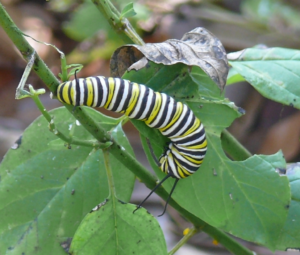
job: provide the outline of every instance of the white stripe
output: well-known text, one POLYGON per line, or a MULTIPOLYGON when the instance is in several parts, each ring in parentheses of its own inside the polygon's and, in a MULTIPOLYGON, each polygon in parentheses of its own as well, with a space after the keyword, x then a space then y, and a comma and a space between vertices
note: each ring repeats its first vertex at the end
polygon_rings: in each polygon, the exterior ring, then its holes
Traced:
POLYGON ((79 80, 78 78, 80 90, 80 98, 79 103, 80 105, 84 105, 84 81, 83 83, 84 79, 82 78, 80 78, 79 80))
MULTIPOLYGON (((185 133, 188 129, 187 129, 189 125, 190 125, 193 118, 193 114, 191 110, 187 120, 185 124, 174 136, 168 138, 172 139, 174 137, 180 136, 185 133)), ((196 122, 196 119, 195 120, 196 122)))
POLYGON ((119 91, 120 87, 120 79, 117 78, 113 80, 115 81, 114 84, 114 93, 112 99, 108 108, 106 109, 111 110, 113 108, 116 102, 117 95, 119 91))
POLYGON ((120 111, 124 110, 124 104, 128 96, 129 87, 130 85, 128 80, 124 80, 124 92, 120 103, 117 109, 116 108, 116 112, 122 112, 120 111))
POLYGON ((172 136, 176 138, 170 138, 172 141, 177 142, 182 140, 186 138, 188 138, 196 134, 201 132, 203 128, 203 124, 201 122, 200 126, 191 133, 183 137, 176 137, 180 135, 172 136))
POLYGON ((137 102, 132 113, 129 117, 131 118, 135 118, 135 117, 138 113, 141 107, 142 101, 143 101, 146 89, 147 88, 143 85, 140 85, 139 88, 140 88, 139 91, 139 97, 137 102))
MULTIPOLYGON (((180 142, 180 140, 177 140, 176 144, 179 144, 185 146, 193 146, 199 144, 201 144, 205 139, 205 134, 202 135, 202 136, 197 139, 193 140, 189 142, 183 143, 180 142)), ((174 142, 176 141, 171 140, 174 142)), ((182 137, 181 139, 183 139, 182 137)))
POLYGON ((174 99, 170 97, 169 105, 165 107, 168 107, 168 109, 166 117, 164 122, 158 127, 157 127, 158 129, 163 128, 169 123, 171 118, 171 114, 174 108, 175 103, 176 103, 174 99))
MULTIPOLYGON (((176 152, 178 151, 172 150, 173 155, 175 155, 177 159, 178 159, 186 163, 191 166, 198 167, 202 164, 200 163, 201 164, 196 164, 192 162, 190 162, 190 161, 186 159, 178 153, 176 152)), ((187 170, 189 170, 184 167, 184 166, 181 165, 181 167, 187 170)))
POLYGON ((101 103, 99 107, 103 107, 107 101, 108 93, 108 86, 109 88, 108 83, 107 85, 103 77, 104 76, 98 76, 98 79, 99 77, 101 83, 100 86, 102 86, 103 92, 102 99, 101 103))
POLYGON ((146 116, 148 113, 150 109, 150 108, 153 98, 155 92, 151 89, 149 89, 149 93, 147 101, 146 106, 140 118, 138 119, 142 120, 146 118, 146 116))
POLYGON ((171 171, 176 178, 181 179, 181 178, 178 174, 176 170, 176 166, 174 161, 173 161, 169 155, 171 152, 169 151, 167 155, 168 156, 169 172, 171 171))
POLYGON ((92 107, 96 107, 97 104, 99 99, 98 90, 97 82, 95 77, 90 77, 90 81, 91 80, 94 92, 93 98, 94 96, 94 98, 92 107))
MULTIPOLYGON (((165 131, 161 132, 163 135, 168 137, 168 133, 169 134, 175 130, 178 126, 179 124, 180 126, 181 122, 185 115, 188 109, 186 105, 184 103, 183 106, 183 110, 180 117, 177 120, 173 125, 173 126, 165 131)), ((179 132, 174 135, 177 136, 179 132)))
POLYGON ((161 98, 162 102, 158 113, 156 116, 155 121, 148 125, 149 127, 153 127, 157 125, 157 124, 161 119, 163 113, 166 106, 167 99, 167 95, 163 93, 161 93, 161 98))

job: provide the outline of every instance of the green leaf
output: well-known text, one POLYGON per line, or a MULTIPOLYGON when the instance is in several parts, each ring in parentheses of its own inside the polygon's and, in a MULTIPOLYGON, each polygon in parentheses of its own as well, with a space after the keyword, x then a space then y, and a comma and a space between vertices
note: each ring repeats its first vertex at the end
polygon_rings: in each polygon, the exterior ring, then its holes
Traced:
POLYGON ((245 81, 245 79, 233 68, 232 67, 229 71, 227 79, 227 81, 226 85, 229 85, 240 82, 245 81))
MULTIPOLYGON (((193 68, 191 72, 183 67, 179 68, 174 81, 167 76, 173 76, 174 66, 160 68, 151 64, 145 68, 150 75, 144 75, 142 70, 125 73, 124 78, 145 84, 158 90, 162 90, 186 103, 203 123, 205 127, 208 143, 208 150, 203 164, 197 172, 190 177, 180 180, 172 196, 174 200, 184 208, 209 224, 243 239, 261 244, 274 250, 287 216, 290 199, 290 190, 287 178, 278 174, 276 168, 285 168, 285 161, 281 152, 270 156, 260 156, 256 155, 244 161, 235 162, 226 157, 221 145, 220 135, 223 129, 229 126, 233 120, 241 115, 238 108, 231 102, 225 99, 216 86, 199 68, 193 68), (188 93, 189 89, 193 90, 193 94, 188 93)), ((152 166, 160 180, 165 176, 155 164, 144 138, 149 139, 157 157, 161 155, 168 142, 167 138, 163 137, 159 132, 148 127, 144 124, 135 120, 133 123, 141 133, 144 148, 152 166)), ((163 185, 169 192, 175 180, 168 180, 163 185)))
POLYGON ((136 15, 136 13, 133 7, 133 3, 131 2, 132 3, 128 3, 123 9, 120 16, 120 19, 124 18, 128 18, 136 15))
POLYGON ((264 49, 251 48, 238 52, 228 54, 229 63, 237 72, 265 97, 280 103, 300 109, 300 63, 300 51, 296 50, 280 48, 270 48, 264 49))
MULTIPOLYGON (((56 136, 48 130, 48 122, 42 117, 38 117, 25 131, 17 149, 10 149, 0 165, 0 175, 1 179, 0 192, 0 243, 0 254, 54 254, 58 255, 66 253, 61 246, 71 238, 72 238, 81 221, 88 212, 98 204, 106 199, 109 195, 106 173, 104 166, 102 151, 87 147, 72 145, 70 149, 66 148, 63 144, 59 145, 56 136)), ((118 198, 123 201, 128 202, 131 196, 135 179, 134 175, 119 162, 113 159, 111 161, 114 181, 118 198)), ((97 121, 106 123, 107 130, 112 130, 112 136, 128 151, 133 154, 131 147, 120 128, 114 129, 119 120, 104 116, 90 108, 86 108, 87 113, 97 121)), ((50 112, 53 116, 57 129, 67 135, 71 126, 75 124, 75 118, 63 107, 50 112)), ((91 135, 80 125, 75 125, 74 136, 79 139, 92 140, 91 135)))
POLYGON ((88 255, 105 254, 118 254, 120 255, 135 254, 151 255, 156 254, 167 254, 167 249, 163 233, 156 219, 144 209, 141 209, 133 213, 137 206, 130 204, 125 204, 119 201, 115 198, 111 198, 104 203, 97 210, 92 212, 85 217, 75 234, 70 250, 71 254, 81 255, 90 254, 88 255))
POLYGON ((290 183, 292 196, 291 202, 289 210, 287 219, 281 235, 278 241, 276 248, 278 250, 286 250, 291 249, 291 250, 295 249, 299 251, 300 247, 300 226, 299 221, 300 223, 300 164, 296 163, 290 165, 287 170, 287 176, 290 183))

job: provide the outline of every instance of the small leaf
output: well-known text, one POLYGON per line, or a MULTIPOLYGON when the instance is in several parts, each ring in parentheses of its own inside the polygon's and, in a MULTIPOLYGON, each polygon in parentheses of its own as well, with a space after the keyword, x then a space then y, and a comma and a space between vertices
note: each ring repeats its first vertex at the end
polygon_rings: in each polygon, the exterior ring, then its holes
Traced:
POLYGON ((88 255, 105 254, 118 254, 120 255, 135 254, 151 255, 156 254, 167 255, 166 243, 161 229, 156 219, 144 209, 141 208, 133 214, 133 212, 136 207, 135 205, 122 203, 115 198, 111 198, 97 207, 85 217, 76 232, 71 244, 70 253, 75 255, 88 255))
POLYGON ((133 7, 133 3, 131 2, 132 3, 128 3, 123 9, 120 16, 120 19, 124 18, 128 18, 136 15, 136 13, 133 7))
POLYGON ((70 77, 71 76, 75 74, 76 71, 76 73, 80 72, 80 71, 83 67, 83 65, 79 64, 72 64, 67 66, 68 70, 69 68, 73 68, 69 71, 68 76, 68 80, 70 77))

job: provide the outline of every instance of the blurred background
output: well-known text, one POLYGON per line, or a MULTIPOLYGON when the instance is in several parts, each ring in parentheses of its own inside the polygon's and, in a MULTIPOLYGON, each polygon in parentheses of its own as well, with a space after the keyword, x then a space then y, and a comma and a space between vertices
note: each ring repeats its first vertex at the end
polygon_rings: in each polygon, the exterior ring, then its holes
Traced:
MULTIPOLYGON (((133 5, 137 15, 129 19, 145 42, 159 42, 172 38, 180 39, 187 32, 197 27, 205 27, 220 39, 228 52, 237 51, 263 43, 269 47, 284 47, 298 49, 300 44, 300 1, 296 0, 214 0, 136 0, 133 5)), ((124 44, 90 1, 53 0, 49 1, 31 0, 0 0, 17 25, 25 33, 40 41, 54 44, 67 55, 68 64, 75 63, 83 64, 84 68, 80 73, 81 77, 96 75, 109 76, 109 59, 115 49, 124 44)), ((254 154, 273 154, 281 148, 288 162, 298 162, 300 157, 299 137, 300 133, 300 112, 295 109, 264 98, 247 83, 241 83, 226 87, 226 96, 238 105, 246 110, 246 115, 238 119, 229 127, 229 131, 247 148, 254 154)), ((15 91, 24 70, 26 64, 2 29, 0 29, 0 162, 5 154, 31 122, 40 115, 31 99, 15 100, 15 91)), ((204 233, 199 233, 190 240, 189 244, 181 248, 176 254, 231 254, 204 233)), ((168 215, 158 219, 166 235, 169 249, 182 237, 182 231, 187 227, 192 227, 169 206, 168 215)), ((52 48, 28 39, 41 57, 56 75, 60 72, 60 55, 52 48)), ((148 162, 142 151, 138 133, 129 122, 124 128, 139 160, 150 169, 148 162)), ((158 215, 163 209, 161 200, 153 195, 145 206, 154 215, 158 215)), ((150 191, 138 182, 131 203, 139 203, 150 191)), ((48 93, 40 97, 48 110, 60 106, 57 100, 51 100, 48 93)), ((46 87, 33 72, 27 82, 37 88, 46 87)), ((274 254, 261 247, 242 241, 244 245, 260 254, 274 254)), ((132 0, 115 0, 114 4, 120 10, 132 0)), ((119 116, 110 112, 101 110, 110 116, 119 116)), ((289 252, 276 252, 276 254, 289 254, 289 252)))

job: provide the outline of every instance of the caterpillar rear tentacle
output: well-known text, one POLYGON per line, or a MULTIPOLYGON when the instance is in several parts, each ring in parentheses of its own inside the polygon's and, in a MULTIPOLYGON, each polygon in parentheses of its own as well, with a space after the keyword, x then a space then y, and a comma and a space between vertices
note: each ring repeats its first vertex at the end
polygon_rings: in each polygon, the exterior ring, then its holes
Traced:
POLYGON ((57 97, 60 101, 71 105, 78 106, 83 105, 93 107, 103 107, 109 110, 122 113, 133 119, 137 119, 145 122, 149 127, 158 129, 162 134, 171 140, 168 147, 158 160, 158 164, 160 168, 167 176, 157 184, 157 185, 150 193, 139 205, 135 211, 139 209, 141 206, 158 187, 166 180, 171 177, 176 179, 168 199, 162 215, 165 213, 166 207, 179 179, 185 178, 191 175, 198 170, 202 163, 206 153, 207 147, 207 142, 203 125, 201 122, 185 104, 176 101, 171 97, 163 93, 156 92, 146 86, 118 78, 106 78, 102 76, 82 78, 76 78, 72 81, 65 82, 59 85, 57 91, 57 97))

